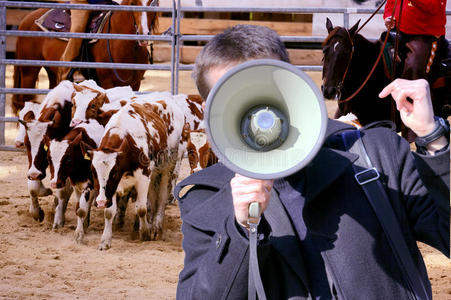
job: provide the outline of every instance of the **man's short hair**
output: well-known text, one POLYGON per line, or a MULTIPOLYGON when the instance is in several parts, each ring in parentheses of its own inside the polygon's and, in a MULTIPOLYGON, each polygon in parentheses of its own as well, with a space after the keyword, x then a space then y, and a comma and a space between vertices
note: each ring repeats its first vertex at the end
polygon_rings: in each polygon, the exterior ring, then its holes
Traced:
POLYGON ((241 24, 227 29, 222 33, 216 35, 206 44, 197 57, 195 63, 192 77, 196 83, 199 92, 203 99, 206 100, 211 88, 206 80, 206 75, 211 67, 239 63, 252 59, 267 58, 271 58, 289 62, 289 57, 284 45, 280 38, 276 32, 264 26, 248 25, 241 24))

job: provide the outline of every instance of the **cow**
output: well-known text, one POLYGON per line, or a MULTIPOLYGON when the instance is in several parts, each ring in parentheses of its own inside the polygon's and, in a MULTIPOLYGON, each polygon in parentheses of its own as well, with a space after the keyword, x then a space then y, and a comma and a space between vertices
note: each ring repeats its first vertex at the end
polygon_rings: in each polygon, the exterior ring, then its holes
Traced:
MULTIPOLYGON (((71 98, 74 91, 73 84, 69 81, 63 81, 48 93, 43 101, 37 114, 26 114, 21 122, 26 130, 24 142, 27 152, 29 164, 27 173, 28 181, 28 188, 31 198, 31 202, 29 211, 33 218, 41 222, 44 218, 44 213, 40 207, 38 197, 50 194, 52 193, 42 185, 42 180, 46 175, 46 169, 48 165, 46 154, 48 146, 45 142, 44 135, 50 139, 57 138, 62 138, 69 130, 70 115, 72 105, 71 98)), ((70 196, 70 191, 60 190, 58 192, 61 197, 65 197, 70 196)), ((62 221, 57 219, 57 216, 55 213, 54 227, 59 227, 62 221)))
POLYGON ((191 174, 205 168, 210 166, 218 162, 218 159, 212 150, 208 141, 205 129, 190 130, 187 137, 188 140, 187 145, 187 150, 188 158, 190 166, 191 174))
MULTIPOLYGON (((75 232, 75 240, 79 243, 83 241, 84 233, 89 223, 90 209, 92 201, 96 196, 94 191, 91 169, 91 161, 86 159, 83 154, 81 148, 81 142, 95 148, 100 144, 100 140, 103 134, 104 126, 100 125, 96 120, 91 120, 87 123, 82 123, 71 130, 61 139, 56 139, 49 141, 49 147, 47 153, 51 175, 51 187, 55 189, 65 188, 68 180, 75 191, 76 199, 78 200, 76 209, 77 221, 77 226, 75 232)), ((61 215, 63 222, 68 199, 63 197, 58 202, 56 212, 61 215)))
POLYGON ((148 194, 158 194, 162 197, 167 197, 167 183, 170 167, 169 151, 167 143, 168 139, 168 126, 161 117, 153 111, 152 106, 141 103, 129 103, 112 116, 106 127, 99 147, 95 149, 84 143, 81 144, 85 154, 92 159, 92 168, 95 186, 98 193, 96 201, 98 207, 104 207, 105 225, 99 249, 106 250, 111 247, 112 231, 112 222, 117 210, 117 199, 116 192, 134 185, 137 194, 135 205, 137 214, 139 218, 139 235, 141 240, 151 240, 151 230, 148 218, 149 203, 148 194), (151 176, 153 181, 152 185, 153 193, 149 193, 151 176))

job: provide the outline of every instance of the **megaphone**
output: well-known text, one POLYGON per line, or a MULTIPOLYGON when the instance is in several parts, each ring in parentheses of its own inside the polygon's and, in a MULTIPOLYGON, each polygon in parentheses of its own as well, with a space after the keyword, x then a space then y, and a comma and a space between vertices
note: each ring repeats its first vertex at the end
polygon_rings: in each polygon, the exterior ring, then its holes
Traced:
POLYGON ((315 156, 323 144, 327 125, 327 112, 321 93, 309 76, 292 65, 281 61, 270 59, 258 59, 245 62, 232 68, 221 77, 212 89, 207 99, 204 121, 208 138, 212 149, 222 163, 231 170, 244 176, 259 179, 274 179, 288 176, 298 171, 308 164, 315 156))

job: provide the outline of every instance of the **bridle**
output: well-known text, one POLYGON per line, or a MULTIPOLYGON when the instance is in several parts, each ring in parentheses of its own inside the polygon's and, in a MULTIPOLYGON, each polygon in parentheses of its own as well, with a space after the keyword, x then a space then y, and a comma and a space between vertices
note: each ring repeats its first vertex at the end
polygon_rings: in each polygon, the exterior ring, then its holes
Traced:
MULTIPOLYGON (((112 68, 113 72, 116 77, 120 82, 125 83, 130 82, 134 75, 134 72, 132 72, 129 78, 125 80, 120 76, 116 69, 112 68)), ((149 51, 146 46, 145 48, 148 56, 149 62, 151 64, 153 64, 153 41, 150 41, 150 54, 149 51)), ((110 48, 110 41, 111 40, 107 39, 107 50, 110 62, 110 63, 114 63, 110 48)), ((134 24, 135 32, 138 36, 140 34, 134 14, 132 13, 133 22, 134 24)), ((107 33, 109 34, 111 30, 111 18, 113 14, 114 13, 110 13, 108 20, 108 26, 107 33)), ((150 30, 151 33, 153 29, 153 25, 152 23, 150 30)), ((138 41, 137 40, 133 48, 134 49, 136 49, 136 43, 138 43, 138 41)), ((150 5, 152 6, 156 0, 154 0, 150 5)))
MULTIPOLYGON (((350 34, 348 30, 346 29, 347 34, 351 43, 351 51, 348 63, 341 81, 337 86, 337 90, 336 99, 339 104, 347 102, 354 98, 363 88, 366 84, 376 68, 379 62, 384 50, 388 40, 389 30, 385 36, 384 42, 381 48, 377 58, 371 70, 364 81, 358 89, 351 95, 345 99, 340 99, 343 87, 343 83, 346 77, 353 55, 355 48, 353 39, 350 34)), ((355 33, 354 36, 360 31, 379 10, 385 4, 386 0, 384 0, 376 10, 367 20, 355 33)), ((396 37, 395 56, 397 51, 398 37, 398 30, 396 37)), ((396 0, 393 9, 392 15, 394 16, 397 4, 397 0, 396 0)), ((393 25, 394 17, 392 17, 390 23, 389 28, 392 28, 393 25)), ((401 4, 402 7, 402 1, 401 4)))

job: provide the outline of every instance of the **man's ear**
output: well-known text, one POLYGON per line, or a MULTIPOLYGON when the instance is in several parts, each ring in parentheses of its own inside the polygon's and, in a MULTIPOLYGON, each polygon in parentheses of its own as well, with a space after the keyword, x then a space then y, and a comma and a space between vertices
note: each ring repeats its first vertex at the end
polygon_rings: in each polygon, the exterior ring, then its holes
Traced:
POLYGON ((84 159, 88 160, 92 160, 94 148, 88 144, 83 141, 80 141, 80 146, 84 159))
POLYGON ((326 27, 329 34, 333 29, 333 26, 331 21, 327 16, 326 21, 326 27))
POLYGON ((352 38, 353 38, 359 26, 360 20, 361 19, 359 19, 354 26, 350 29, 349 28, 349 33, 351 37, 352 38))

